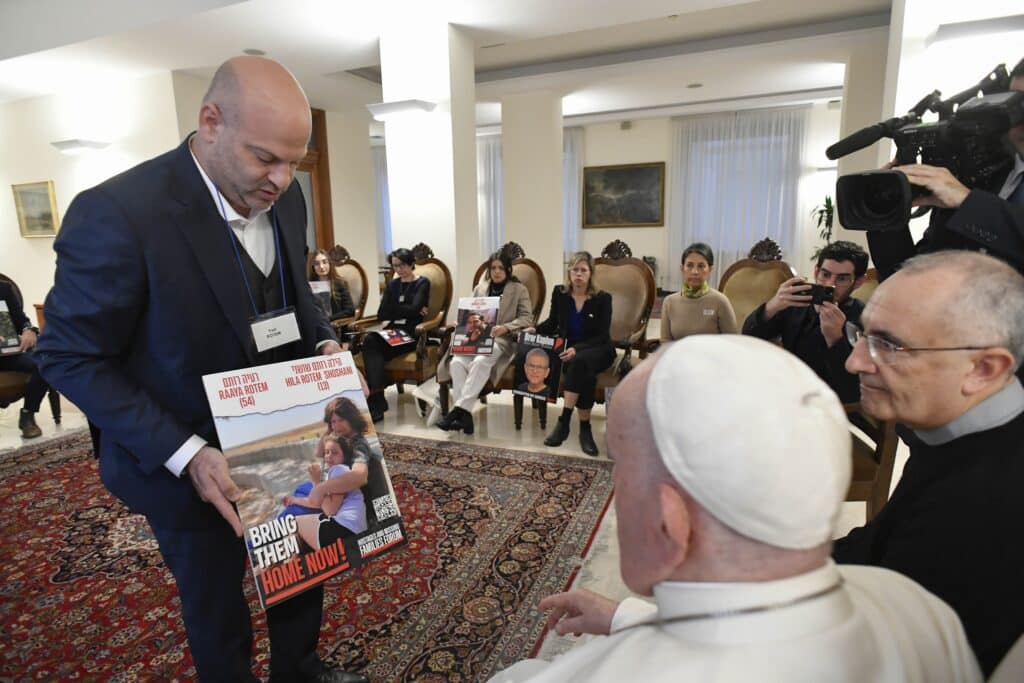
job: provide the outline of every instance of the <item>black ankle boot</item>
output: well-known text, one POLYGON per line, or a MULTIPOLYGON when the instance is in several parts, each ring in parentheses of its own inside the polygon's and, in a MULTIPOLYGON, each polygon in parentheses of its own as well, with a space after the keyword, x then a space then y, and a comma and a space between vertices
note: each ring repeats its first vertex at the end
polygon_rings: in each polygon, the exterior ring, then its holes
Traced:
POLYGON ((600 453, 594 440, 592 432, 590 421, 581 421, 579 439, 582 451, 589 456, 595 457, 600 453))
POLYGON ((21 431, 22 437, 27 439, 39 437, 42 433, 34 419, 34 413, 24 409, 20 409, 18 426, 21 431))
POLYGON ((384 412, 388 409, 387 402, 382 391, 378 391, 370 394, 367 400, 368 408, 373 422, 376 423, 384 419, 384 412))
POLYGON ((568 436, 570 431, 569 421, 559 418, 550 434, 544 440, 544 445, 554 447, 562 444, 568 436))
POLYGON ((459 426, 466 435, 472 435, 474 432, 474 421, 471 413, 463 409, 459 408, 459 426))

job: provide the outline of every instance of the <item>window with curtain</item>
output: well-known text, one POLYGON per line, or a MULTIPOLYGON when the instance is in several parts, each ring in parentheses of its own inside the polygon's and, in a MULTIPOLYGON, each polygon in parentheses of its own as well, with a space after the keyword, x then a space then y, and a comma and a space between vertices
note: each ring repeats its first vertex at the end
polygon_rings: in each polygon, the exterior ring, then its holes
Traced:
POLYGON ((386 146, 374 146, 372 151, 375 185, 375 199, 377 211, 377 245, 379 254, 383 257, 393 251, 392 241, 388 180, 386 154, 386 146))
POLYGON ((584 152, 584 129, 580 127, 568 127, 563 130, 563 252, 569 254, 581 250, 581 231, 582 183, 584 152))
POLYGON ((505 242, 505 234, 503 216, 503 183, 502 142, 499 134, 477 136, 477 172, 478 194, 477 199, 480 242, 482 251, 481 260, 496 251, 505 242))
POLYGON ((677 265, 685 247, 694 242, 706 242, 715 252, 714 284, 729 265, 745 256, 752 245, 767 236, 780 244, 785 258, 794 258, 797 245, 798 207, 797 195, 802 168, 801 152, 804 147, 810 106, 680 118, 673 122, 673 144, 674 168, 669 232, 671 288, 681 288, 681 277, 677 265))

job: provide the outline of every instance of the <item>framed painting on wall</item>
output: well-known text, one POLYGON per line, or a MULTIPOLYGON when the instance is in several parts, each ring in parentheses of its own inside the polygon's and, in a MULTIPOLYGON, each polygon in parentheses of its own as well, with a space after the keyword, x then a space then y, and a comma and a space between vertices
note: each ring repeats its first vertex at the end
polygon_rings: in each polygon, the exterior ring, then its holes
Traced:
POLYGON ((633 227, 664 226, 664 192, 665 162, 660 162, 589 167, 584 168, 583 228, 633 227))
POLYGON ((56 207, 53 181, 43 181, 12 186, 20 230, 23 237, 52 237, 56 235, 59 223, 56 207))

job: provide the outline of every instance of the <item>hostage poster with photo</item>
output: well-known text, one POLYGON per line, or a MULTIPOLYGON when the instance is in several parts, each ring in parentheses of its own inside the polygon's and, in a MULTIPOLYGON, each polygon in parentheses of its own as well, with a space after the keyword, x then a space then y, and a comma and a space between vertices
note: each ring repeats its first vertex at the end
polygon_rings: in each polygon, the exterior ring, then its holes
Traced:
POLYGON ((564 337, 551 337, 534 333, 521 332, 518 338, 515 365, 515 387, 513 393, 554 403, 557 399, 562 363, 560 355, 565 349, 564 337))
POLYGON ((406 535, 378 438, 370 418, 351 353, 345 352, 203 376, 204 386, 222 450, 228 462, 230 476, 242 491, 237 507, 261 606, 265 609, 405 543, 406 535))
POLYGON ((458 303, 457 323, 452 339, 451 354, 456 355, 488 355, 493 352, 494 340, 491 333, 496 321, 501 297, 461 297, 458 303))

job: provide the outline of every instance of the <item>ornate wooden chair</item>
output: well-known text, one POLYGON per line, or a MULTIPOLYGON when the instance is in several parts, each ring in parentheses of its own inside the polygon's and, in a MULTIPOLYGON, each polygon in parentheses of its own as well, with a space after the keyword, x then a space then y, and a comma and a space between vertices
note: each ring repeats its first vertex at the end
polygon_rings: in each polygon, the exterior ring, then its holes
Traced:
POLYGON ((338 244, 328 250, 328 255, 336 273, 345 281, 355 307, 354 316, 332 321, 332 325, 340 329, 364 317, 366 304, 368 296, 368 279, 365 269, 356 261, 352 259, 347 249, 338 244))
POLYGON ((610 334, 617 351, 617 357, 611 368, 598 375, 596 390, 597 400, 603 402, 605 389, 617 385, 621 377, 628 370, 633 350, 638 351, 640 359, 646 357, 648 350, 646 331, 656 296, 656 286, 651 268, 640 259, 634 258, 628 246, 619 239, 606 246, 595 262, 594 283, 600 289, 612 295, 612 317, 610 334))
POLYGON ((866 518, 868 522, 880 512, 888 500, 898 441, 894 423, 879 421, 869 416, 862 411, 859 403, 844 404, 850 424, 853 439, 852 458, 852 480, 846 497, 846 501, 864 501, 866 505, 866 518))
POLYGON ((862 285, 854 291, 851 296, 866 304, 879 284, 876 268, 869 268, 865 274, 865 279, 862 285))
MULTIPOLYGON (((527 257, 521 246, 514 242, 509 242, 501 248, 512 255, 512 274, 523 283, 529 292, 535 324, 538 320, 546 300, 547 286, 545 277, 539 265, 527 257)), ((512 362, 495 385, 488 381, 480 395, 481 400, 486 402, 486 394, 514 389, 515 368, 512 362)), ((516 430, 521 429, 523 417, 524 397, 516 394, 513 399, 516 430)), ((447 415, 449 404, 450 382, 440 383, 440 397, 442 414, 447 415)), ((542 428, 546 427, 546 401, 533 401, 534 408, 538 410, 542 428)), ((484 261, 478 268, 473 279, 474 287, 483 279, 490 262, 484 261)))
MULTIPOLYGON (((429 247, 421 243, 412 249, 416 260, 416 274, 430 280, 430 296, 423 322, 416 326, 414 334, 417 340, 415 349, 388 361, 385 367, 387 384, 395 383, 399 391, 403 393, 403 383, 409 380, 419 384, 434 376, 439 362, 449 342, 453 327, 444 325, 452 302, 453 286, 450 270, 443 262, 435 258, 429 247)), ((364 329, 378 323, 376 316, 360 318, 352 324, 364 329)), ((363 370, 361 354, 355 357, 357 365, 363 370)), ((353 349, 358 350, 360 344, 357 338, 353 349)))
MULTIPOLYGON (((0 371, 0 407, 5 407, 24 398, 30 377, 29 373, 13 371, 0 371)), ((55 424, 60 424, 61 420, 60 394, 51 387, 48 391, 48 399, 55 424)), ((15 295, 24 308, 23 298, 19 288, 11 279, 0 273, 0 279, 11 285, 15 295)), ((43 325, 44 320, 40 319, 40 329, 43 325)))
POLYGON ((730 300, 740 327, 750 313, 773 296, 783 282, 797 275, 796 271, 785 261, 775 259, 766 261, 749 258, 734 262, 724 273, 719 284, 719 290, 730 300))

